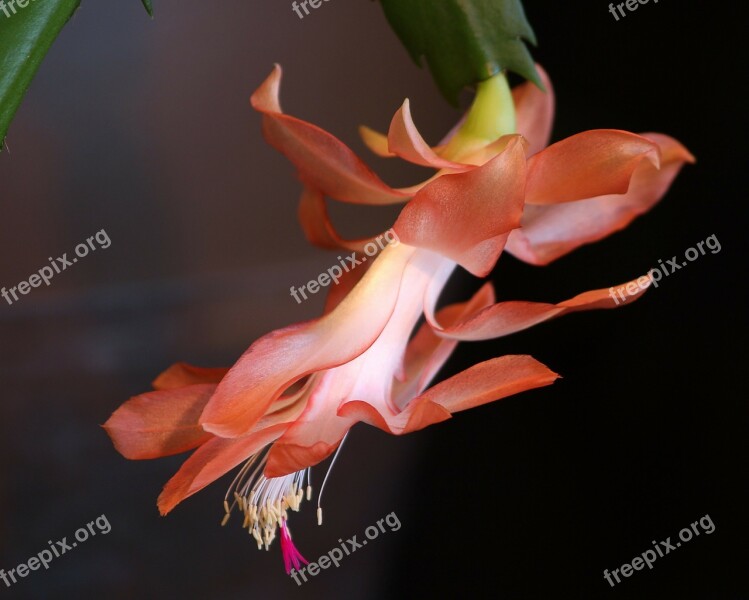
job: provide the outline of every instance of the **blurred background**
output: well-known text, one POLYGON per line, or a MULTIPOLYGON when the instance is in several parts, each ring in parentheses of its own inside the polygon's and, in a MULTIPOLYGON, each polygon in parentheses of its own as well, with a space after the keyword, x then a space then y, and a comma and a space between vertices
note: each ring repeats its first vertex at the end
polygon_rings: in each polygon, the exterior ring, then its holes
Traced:
MULTIPOLYGON (((277 62, 284 66, 283 108, 340 136, 391 184, 406 185, 423 178, 425 171, 369 156, 355 133, 360 123, 385 131, 396 108, 409 96, 416 124, 435 143, 460 116, 439 95, 427 72, 413 65, 373 1, 331 0, 300 21, 286 0, 155 0, 156 19, 149 21, 138 0, 86 0, 51 50, 16 117, 0 160, 0 286, 10 287, 104 228, 112 245, 96 251, 12 305, 0 301, 0 567, 7 571, 103 513, 113 527, 1 592, 7 598, 454 598, 749 598, 746 347, 746 68, 739 62, 740 4, 648 3, 617 23, 603 0, 556 3, 526 0, 526 11, 541 43, 534 53, 555 82, 558 103, 554 139, 600 127, 669 133, 698 156, 698 165, 686 167, 663 202, 624 231, 539 270, 505 256, 492 275, 500 298, 558 302, 586 290, 628 281, 714 234, 723 247, 663 280, 659 288, 622 310, 573 315, 498 341, 460 346, 439 378, 496 355, 530 353, 565 377, 554 385, 461 414, 449 422, 399 439, 360 424, 351 433, 326 489, 324 527, 317 527, 311 502, 292 520, 296 544, 310 561, 394 511, 403 524, 300 587, 284 574, 278 545, 262 553, 238 526, 219 527, 228 477, 188 500, 166 518, 158 517, 155 498, 185 457, 130 463, 117 454, 100 426, 126 398, 146 390, 157 373, 178 360, 206 366, 230 365, 260 334, 320 314, 323 295, 298 305, 288 293, 337 261, 335 254, 308 247, 295 219, 299 185, 285 159, 265 144, 248 98, 277 62), (707 514, 717 527, 611 589, 602 576, 707 514)), ((333 220, 350 236, 383 230, 393 222, 395 211, 335 206, 333 220)), ((449 300, 467 298, 480 283, 462 272, 448 286, 449 300)), ((325 472, 325 464, 312 473, 317 486, 325 472)))

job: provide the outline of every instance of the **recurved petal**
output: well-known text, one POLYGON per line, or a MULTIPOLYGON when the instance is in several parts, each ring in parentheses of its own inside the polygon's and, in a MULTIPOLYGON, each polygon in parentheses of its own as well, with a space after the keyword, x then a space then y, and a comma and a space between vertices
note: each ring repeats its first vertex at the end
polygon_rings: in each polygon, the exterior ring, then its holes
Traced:
POLYGON ((440 406, 450 413, 462 411, 525 391, 552 384, 560 376, 530 356, 520 355, 509 355, 492 359, 478 364, 432 387, 417 398, 414 402, 428 401, 440 406))
POLYGON ((540 77, 546 89, 545 93, 530 81, 513 88, 512 93, 515 102, 517 131, 529 142, 529 154, 534 154, 540 151, 548 145, 551 135, 555 106, 555 98, 552 83, 545 70, 538 63, 536 67, 540 77))
POLYGON ((158 506, 162 515, 166 515, 180 502, 208 485, 278 438, 286 428, 287 424, 278 424, 242 438, 232 439, 214 438, 204 444, 189 457, 174 476, 168 481, 158 499, 158 506))
POLYGON ((173 389, 189 385, 204 383, 218 383, 228 371, 228 368, 207 368, 199 367, 180 362, 171 366, 159 375, 152 383, 154 389, 159 390, 173 389))
POLYGON ((528 162, 528 175, 525 203, 542 205, 557 204, 609 194, 623 194, 628 190, 633 173, 646 158, 655 166, 659 167, 660 152, 657 143, 635 134, 617 130, 591 130, 570 137, 552 145, 531 157, 528 162))
POLYGON ((368 238, 349 240, 344 239, 339 235, 330 221, 324 196, 321 191, 306 185, 302 193, 298 209, 298 217, 307 240, 314 245, 327 249, 346 249, 363 253, 364 246, 376 239, 376 236, 368 238))
POLYGON ((528 390, 552 384, 559 376, 530 356, 505 356, 480 363, 434 386, 410 402, 403 411, 396 414, 375 410, 369 403, 358 401, 346 402, 337 414, 366 422, 387 432, 398 435, 412 432, 448 419, 451 414, 528 390))
POLYGON ((418 398, 411 401, 405 409, 397 413, 390 411, 379 411, 373 406, 366 402, 357 400, 345 402, 338 411, 339 416, 345 417, 366 423, 395 435, 401 435, 422 429, 430 425, 444 421, 451 417, 450 412, 438 404, 426 398, 418 398))
POLYGON ((407 98, 401 107, 395 114, 391 122, 388 137, 389 151, 412 163, 436 169, 449 169, 460 172, 472 169, 472 166, 454 162, 440 157, 423 139, 413 121, 410 109, 410 103, 407 98))
POLYGON ((393 228, 401 241, 407 244, 432 250, 458 263, 475 275, 484 276, 491 270, 504 244, 504 235, 519 225, 522 212, 526 170, 525 152, 521 138, 515 135, 503 152, 484 165, 466 173, 443 175, 422 188, 402 211, 393 228))
POLYGON ((625 227, 638 216, 648 211, 663 197, 685 162, 694 162, 694 157, 676 140, 662 134, 648 133, 642 135, 659 146, 661 154, 661 166, 660 171, 648 161, 642 161, 634 173, 627 193, 622 195, 614 194, 556 205, 538 206, 526 205, 522 221, 522 228, 511 232, 505 249, 521 260, 536 265, 545 265, 583 245, 597 241, 625 227))
POLYGON ((476 341, 496 338, 523 330, 545 321, 574 312, 587 310, 616 308, 632 302, 642 296, 652 283, 651 278, 646 275, 619 286, 585 292, 561 303, 556 304, 520 301, 505 301, 483 308, 466 319, 451 326, 443 327, 433 315, 433 308, 436 301, 434 290, 428 295, 425 310, 426 318, 437 334, 445 338, 464 341, 476 341), (624 291, 622 297, 615 292, 620 289, 624 291))
POLYGON ((348 147, 335 137, 316 126, 281 112, 278 97, 282 70, 277 64, 272 73, 251 97, 252 106, 263 114, 263 131, 268 142, 291 161, 297 169, 301 180, 305 183, 315 187, 331 198, 357 204, 390 204, 403 202, 409 198, 408 194, 394 189, 382 182, 348 147))
POLYGON ((198 422, 200 415, 216 387, 216 383, 190 385, 174 389, 154 391, 133 397, 117 409, 103 426, 112 440, 116 449, 127 459, 151 459, 180 453, 194 448, 214 437, 202 429, 198 422))
MULTIPOLYGON (((393 404, 402 409, 415 397, 423 392, 442 367, 453 351, 459 341, 436 335, 430 323, 424 322, 408 345, 405 356, 402 381, 395 381, 393 389, 393 404)), ((438 312, 436 319, 443 327, 449 328, 495 303, 495 294, 491 283, 485 283, 470 301, 445 307, 438 312)))
POLYGON ((384 158, 392 158, 396 156, 389 148, 388 136, 363 125, 359 127, 359 134, 364 144, 375 154, 384 158))
POLYGON ((345 363, 364 352, 378 337, 387 323, 395 307, 404 270, 414 250, 404 244, 386 247, 356 287, 333 311, 316 320, 291 326, 271 333, 256 341, 227 373, 203 413, 201 423, 206 430, 223 437, 239 437, 247 434, 281 392, 303 376, 345 363))

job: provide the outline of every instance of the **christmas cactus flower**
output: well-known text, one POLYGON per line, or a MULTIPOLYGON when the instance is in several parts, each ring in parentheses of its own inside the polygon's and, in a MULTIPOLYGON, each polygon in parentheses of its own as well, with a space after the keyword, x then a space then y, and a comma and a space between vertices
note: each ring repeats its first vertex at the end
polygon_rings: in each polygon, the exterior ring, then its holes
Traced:
MULTIPOLYGON (((360 251, 376 238, 345 240, 336 232, 327 215, 326 200, 373 205, 404 204, 392 228, 392 242, 374 259, 342 274, 340 284, 332 288, 322 317, 271 332, 253 343, 230 369, 204 369, 177 363, 154 381, 155 390, 136 396, 117 409, 105 426, 118 451, 129 459, 149 459, 195 450, 161 492, 157 503, 162 514, 233 469, 240 467, 224 498, 225 522, 236 509, 260 548, 268 548, 279 529, 286 572, 306 562, 291 541, 288 518, 311 493, 308 471, 336 451, 353 425, 362 422, 399 436, 450 419, 454 413, 552 383, 559 376, 531 356, 503 356, 487 360, 430 387, 431 383, 459 341, 489 339, 513 333, 570 312, 617 307, 607 288, 589 291, 557 304, 520 301, 496 302, 490 283, 465 302, 437 308, 441 292, 457 265, 480 277, 488 276, 504 250, 529 263, 541 266, 622 228, 659 201, 684 163, 694 159, 678 141, 661 134, 637 134, 616 130, 592 130, 548 146, 554 109, 551 81, 538 67, 545 91, 528 82, 511 91, 503 71, 479 83, 472 108, 440 145, 430 147, 413 124, 408 100, 396 113, 386 136, 363 127, 362 136, 373 151, 431 168, 436 172, 428 180, 408 188, 393 188, 381 180, 341 140, 313 125, 282 112, 279 99, 281 69, 277 66, 252 97, 252 106, 262 114, 265 138, 295 166, 303 186, 299 214, 307 238, 318 246, 360 251)), ((651 280, 640 277, 636 297, 643 295, 651 280)))

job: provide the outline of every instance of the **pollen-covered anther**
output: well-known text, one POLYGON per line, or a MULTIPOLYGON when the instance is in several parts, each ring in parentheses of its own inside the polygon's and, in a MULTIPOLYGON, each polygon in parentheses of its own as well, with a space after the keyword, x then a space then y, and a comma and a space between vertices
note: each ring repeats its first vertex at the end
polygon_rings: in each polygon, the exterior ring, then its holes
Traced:
MULTIPOLYGON (((237 475, 228 490, 224 502, 225 515, 222 520, 222 526, 227 523, 235 507, 244 515, 242 527, 248 530, 258 545, 258 549, 269 549, 276 536, 277 528, 284 525, 288 518, 288 510, 298 511, 304 498, 306 469, 286 476, 268 479, 262 473, 266 463, 267 453, 262 457, 258 454, 249 459, 237 475), (229 501, 231 496, 234 500, 230 505, 229 501)), ((307 496, 311 498, 311 486, 306 485, 307 496)))

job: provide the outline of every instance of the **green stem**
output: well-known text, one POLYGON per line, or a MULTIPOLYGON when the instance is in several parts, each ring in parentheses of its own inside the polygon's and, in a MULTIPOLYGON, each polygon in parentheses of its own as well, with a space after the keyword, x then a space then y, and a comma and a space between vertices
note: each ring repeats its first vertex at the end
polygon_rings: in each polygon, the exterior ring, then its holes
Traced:
POLYGON ((507 78, 504 72, 500 72, 490 78, 478 84, 475 98, 463 124, 448 144, 442 156, 451 160, 457 160, 462 156, 490 143, 502 136, 516 132, 516 123, 514 103, 507 78))

